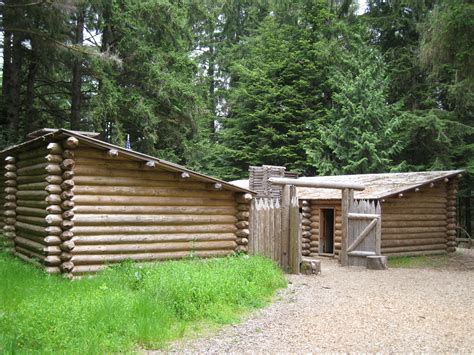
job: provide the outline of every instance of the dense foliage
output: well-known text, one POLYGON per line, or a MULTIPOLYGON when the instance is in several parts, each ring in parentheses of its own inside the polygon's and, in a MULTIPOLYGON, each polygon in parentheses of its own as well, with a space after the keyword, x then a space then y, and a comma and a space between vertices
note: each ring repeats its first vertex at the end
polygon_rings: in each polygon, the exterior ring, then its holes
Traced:
POLYGON ((474 167, 474 61, 474 5, 472 0, 368 0, 366 9, 357 9, 357 0, 99 0, 53 1, 4 0, 1 4, 3 36, 3 70, 0 106, 1 147, 21 141, 29 131, 46 126, 99 131, 104 139, 122 145, 127 133, 131 136, 132 148, 178 162, 200 171, 228 179, 247 176, 248 165, 270 164, 283 165, 302 174, 328 174, 465 168, 468 172, 461 192, 462 210, 470 221, 471 184, 474 167))
POLYGON ((72 282, 57 276, 51 276, 6 254, 0 254, 0 353, 62 353, 66 354, 87 353, 121 353, 141 348, 156 349, 163 346, 167 341, 181 337, 188 331, 192 331, 202 326, 225 324, 235 322, 244 311, 260 307, 266 303, 277 289, 285 286, 286 282, 280 269, 269 260, 258 257, 233 257, 205 260, 192 260, 161 262, 140 267, 129 261, 107 270, 92 278, 85 278, 72 282))

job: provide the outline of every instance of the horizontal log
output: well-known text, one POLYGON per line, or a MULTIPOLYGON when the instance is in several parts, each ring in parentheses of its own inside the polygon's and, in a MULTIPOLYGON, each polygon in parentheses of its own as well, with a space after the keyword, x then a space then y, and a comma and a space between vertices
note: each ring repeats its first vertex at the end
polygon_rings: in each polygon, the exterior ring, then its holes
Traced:
POLYGON ((75 206, 75 202, 71 200, 65 200, 61 202, 61 205, 60 205, 63 210, 69 210, 74 208, 75 206))
POLYGON ((20 176, 31 176, 43 174, 50 175, 61 175, 62 171, 59 165, 57 164, 48 163, 46 162, 47 163, 42 163, 18 169, 17 174, 20 176))
POLYGON ((442 231, 440 232, 420 232, 414 233, 394 232, 392 233, 382 232, 382 240, 391 240, 406 239, 427 238, 445 238, 447 234, 446 232, 442 231))
POLYGON ((38 182, 23 184, 19 184, 18 186, 18 190, 23 191, 36 191, 41 190, 39 191, 44 191, 49 184, 49 183, 45 181, 40 181, 42 182, 38 182))
POLYGON ((430 214, 439 215, 443 214, 447 211, 445 207, 433 208, 415 208, 397 207, 393 207, 383 206, 383 216, 388 215, 395 214, 399 214, 422 215, 432 215, 430 214))
POLYGON ((210 233, 196 234, 190 233, 188 234, 143 234, 129 235, 125 234, 107 235, 73 236, 73 240, 76 246, 81 245, 92 245, 115 244, 134 244, 147 243, 170 242, 181 242, 204 241, 236 241, 236 236, 232 233, 210 233))
POLYGON ((50 152, 42 146, 40 148, 36 148, 31 150, 19 152, 18 154, 18 158, 19 158, 18 162, 22 162, 20 161, 25 160, 36 158, 43 158, 49 153, 53 154, 53 152, 50 152))
MULTIPOLYGON (((146 166, 140 161, 134 161, 123 159, 113 159, 115 160, 99 158, 95 159, 87 158, 82 157, 82 154, 76 152, 76 156, 75 159, 77 166, 100 166, 101 168, 112 169, 118 168, 122 169, 137 170, 144 169, 146 166)), ((151 169, 148 166, 147 170, 151 169)))
POLYGON ((217 207, 211 206, 96 206, 89 205, 85 206, 76 206, 73 211, 78 214, 202 214, 225 215, 233 215, 237 212, 234 206, 218 206, 217 207))
POLYGON ((445 250, 446 248, 446 242, 442 243, 429 245, 414 245, 410 246, 390 247, 382 247, 382 254, 387 254, 401 252, 419 251, 432 250, 445 250))
POLYGON ((43 255, 59 255, 61 251, 59 247, 57 246, 45 246, 44 244, 25 238, 20 237, 16 237, 15 240, 15 244, 20 246, 33 252, 43 255))
POLYGON ((72 210, 67 210, 65 211, 61 214, 61 215, 63 219, 68 220, 73 219, 75 215, 75 212, 72 210))
POLYGON ((71 170, 66 170, 62 172, 61 178, 64 180, 69 180, 74 178, 75 176, 75 171, 71 170))
POLYGON ((417 238, 415 239, 406 239, 392 240, 382 239, 382 248, 387 247, 407 246, 424 245, 446 244, 446 239, 444 238, 417 238))
POLYGON ((202 233, 235 233, 238 229, 232 224, 208 224, 204 225, 191 225, 169 226, 80 226, 76 226, 72 229, 72 233, 77 236, 104 234, 172 234, 193 233, 197 234, 202 233))
POLYGON ((20 176, 16 179, 19 185, 24 184, 37 183, 46 181, 50 184, 59 184, 63 181, 62 180, 61 176, 56 175, 38 174, 39 175, 25 176, 20 176))
POLYGON ((73 198, 74 196, 75 195, 73 190, 66 190, 62 192, 61 191, 60 197, 62 201, 67 200, 69 200, 73 198))
POLYGON ((45 188, 45 192, 46 191, 51 194, 60 194, 62 191, 62 189, 60 185, 49 185, 45 188))
POLYGON ((380 218, 380 215, 376 214, 355 213, 354 213, 348 213, 348 218, 354 220, 367 220, 376 219, 380 218))
POLYGON ((60 222, 60 226, 62 230, 69 230, 73 228, 75 224, 74 221, 64 220, 60 222))
POLYGON ((74 159, 76 155, 76 151, 74 150, 67 149, 63 151, 62 156, 63 159, 74 159))
POLYGON ((4 167, 5 170, 8 171, 13 171, 13 172, 17 171, 17 166, 13 164, 6 164, 4 167))
POLYGON ((66 261, 61 264, 60 267, 62 273, 68 273, 72 272, 75 266, 73 262, 71 261, 66 261))
POLYGON ((51 194, 47 196, 45 200, 46 201, 48 205, 58 205, 62 203, 62 200, 60 195, 55 194, 51 194))
POLYGON ((72 258, 73 256, 74 255, 68 252, 63 252, 60 254, 60 258, 63 262, 66 261, 70 261, 72 258))
POLYGON ((70 252, 75 249, 75 244, 73 240, 66 240, 68 241, 64 241, 60 246, 60 249, 65 252, 70 252))
POLYGON ((445 250, 440 250, 434 250, 414 251, 396 252, 384 253, 387 254, 391 257, 392 256, 419 256, 436 255, 440 255, 445 254, 448 252, 445 250))
MULTIPOLYGON (((63 140, 62 147, 65 149, 74 149, 78 147, 79 145, 79 141, 77 138, 73 137, 68 137, 64 142, 63 140)), ((61 151, 62 153, 62 150, 61 151)))
POLYGON ((15 172, 7 172, 4 174, 5 180, 16 180, 17 178, 17 173, 15 172))
POLYGON ((49 194, 48 192, 43 190, 44 191, 38 190, 40 191, 35 190, 33 191, 18 191, 16 195, 18 199, 27 200, 43 200, 50 195, 49 194))
POLYGON ((17 252, 27 256, 31 258, 35 258, 42 264, 49 266, 56 266, 60 265, 61 261, 59 257, 59 256, 54 255, 54 256, 51 255, 47 256, 40 254, 19 246, 15 246, 16 253, 17 252))
POLYGON ((394 228, 387 228, 382 225, 382 233, 383 235, 388 234, 394 234, 415 233, 434 232, 442 232, 446 233, 446 226, 430 227, 404 227, 402 226, 394 228))
POLYGON ((73 159, 66 159, 61 162, 60 166, 62 170, 70 170, 74 169, 76 163, 75 162, 73 159))
POLYGON ((434 220, 428 221, 416 220, 413 220, 409 221, 383 221, 382 226, 385 228, 398 227, 402 226, 403 227, 422 227, 426 226, 430 227, 441 226, 446 226, 446 220, 434 220))
POLYGON ((63 149, 60 144, 55 142, 52 142, 47 145, 46 150, 51 154, 61 154, 63 150, 63 149))
POLYGON ((16 215, 16 211, 14 210, 6 210, 4 211, 3 212, 3 216, 8 217, 13 217, 13 219, 16 215))
POLYGON ((247 229, 240 229, 235 232, 235 235, 240 238, 248 238, 250 234, 250 231, 247 229))
POLYGON ((142 214, 138 215, 125 214, 121 215, 117 214, 111 215, 95 215, 77 214, 74 219, 75 226, 102 225, 128 225, 132 224, 151 225, 173 225, 188 224, 221 223, 236 223, 237 221, 236 217, 232 215, 227 216, 225 215, 146 215, 142 214))
POLYGON ((50 205, 45 208, 45 209, 48 214, 61 214, 63 210, 62 210, 61 206, 57 205, 50 205))
MULTIPOLYGON (((5 186, 16 187, 17 185, 17 181, 15 180, 7 180, 3 181, 3 183, 5 186)), ((1 179, 1 174, 0 177, 1 179)))
POLYGON ((217 257, 230 255, 234 253, 234 249, 228 249, 224 250, 211 250, 184 251, 164 252, 158 253, 123 254, 101 255, 77 255, 73 256, 72 260, 75 265, 75 269, 79 265, 116 263, 129 259, 136 261, 145 261, 164 260, 185 258, 190 256, 201 257, 217 257))
POLYGON ((76 176, 74 179, 74 183, 79 186, 118 186, 127 187, 134 186, 156 188, 165 187, 194 189, 209 190, 211 189, 206 183, 199 182, 176 180, 152 180, 142 179, 139 177, 116 177, 112 178, 108 176, 76 176))
POLYGON ((191 251, 204 250, 217 250, 234 249, 238 244, 234 241, 193 241, 189 242, 168 242, 139 244, 118 244, 96 245, 79 245, 74 248, 73 256, 72 260, 74 261, 76 256, 80 255, 89 254, 93 255, 104 254, 140 253, 148 253, 193 250, 191 251))
POLYGON ((77 163, 74 171, 77 176, 98 176, 107 177, 110 179, 114 179, 118 177, 138 178, 146 180, 169 180, 174 181, 179 179, 178 174, 174 173, 158 171, 154 170, 134 169, 125 169, 120 167, 120 164, 116 163, 114 168, 103 168, 99 166, 90 166, 77 163))
POLYGON ((28 200, 20 199, 16 202, 18 206, 36 208, 44 208, 48 207, 49 204, 44 200, 28 200))
POLYGON ((80 195, 76 195, 73 199, 76 205, 150 205, 159 206, 163 205, 168 206, 193 206, 197 205, 216 206, 220 206, 228 204, 233 204, 234 201, 230 199, 219 199, 211 197, 207 198, 187 197, 159 197, 137 196, 132 198, 129 196, 102 196, 80 195))
POLYGON ((37 243, 41 244, 45 246, 58 246, 62 243, 61 239, 57 236, 48 236, 44 237, 22 232, 17 230, 15 238, 16 237, 20 237, 26 239, 31 240, 37 243))
POLYGON ((233 199, 233 193, 229 191, 190 190, 183 187, 185 186, 176 186, 176 188, 165 188, 116 186, 87 186, 79 185, 75 187, 75 194, 80 195, 97 195, 106 196, 110 195, 121 196, 167 196, 171 197, 175 196, 184 197, 206 197, 220 199, 233 199))
POLYGON ((70 230, 64 230, 60 235, 60 237, 62 241, 66 241, 72 239, 74 236, 73 232, 70 230))
MULTIPOLYGON (((426 208, 435 209, 443 209, 447 206, 446 202, 438 202, 440 203, 432 202, 418 202, 408 203, 406 202, 402 204, 401 203, 396 207, 405 208, 406 210, 413 209, 422 209, 426 208)), ((387 207, 388 206, 392 207, 397 205, 384 202, 382 204, 382 210, 385 211, 387 207)))
POLYGON ((446 213, 436 214, 395 214, 384 212, 383 217, 383 222, 390 221, 437 221, 441 220, 445 221, 446 219, 446 213))
POLYGON ((239 229, 245 229, 249 227, 249 222, 247 221, 240 221, 236 223, 236 227, 239 229))
POLYGON ((237 209, 239 211, 250 211, 250 205, 248 204, 238 204, 237 209))
POLYGON ((72 189, 75 185, 75 184, 74 180, 64 180, 60 186, 62 190, 67 190, 72 189))
POLYGON ((13 202, 17 201, 17 196, 14 194, 7 194, 6 196, 5 194, 4 200, 8 202, 13 202))
POLYGON ((48 214, 44 219, 48 225, 52 225, 56 226, 60 225, 63 220, 62 216, 57 214, 48 214))
POLYGON ((19 215, 25 216, 42 217, 44 218, 49 213, 45 210, 47 209, 40 208, 22 207, 18 207, 17 206, 16 211, 18 214, 19 215))
POLYGON ((40 217, 26 216, 21 215, 17 215, 16 220, 19 222, 25 223, 33 225, 45 227, 47 226, 47 221, 46 223, 45 218, 40 217))

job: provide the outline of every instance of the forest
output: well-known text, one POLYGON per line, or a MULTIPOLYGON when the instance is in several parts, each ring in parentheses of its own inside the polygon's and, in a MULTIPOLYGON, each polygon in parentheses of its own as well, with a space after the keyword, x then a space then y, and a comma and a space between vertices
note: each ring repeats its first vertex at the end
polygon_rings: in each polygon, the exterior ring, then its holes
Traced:
POLYGON ((407 171, 465 169, 459 200, 463 227, 472 234, 471 209, 474 160, 474 0, 194 0, 4 0, 0 2, 2 42, 2 86, 0 104, 0 148, 23 141, 27 133, 45 127, 101 132, 102 139, 122 146, 129 135, 132 149, 178 163, 201 172, 228 180, 247 176, 249 165, 280 165, 301 175, 326 175, 407 171))

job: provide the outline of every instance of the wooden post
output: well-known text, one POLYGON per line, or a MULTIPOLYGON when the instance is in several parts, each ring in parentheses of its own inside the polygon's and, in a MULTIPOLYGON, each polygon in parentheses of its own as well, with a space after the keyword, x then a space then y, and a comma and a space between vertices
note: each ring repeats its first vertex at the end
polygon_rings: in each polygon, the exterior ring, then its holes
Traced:
POLYGON ((290 269, 289 271, 293 274, 299 274, 300 270, 301 255, 300 220, 298 199, 296 193, 296 186, 290 186, 290 197, 289 230, 289 265, 290 269))
POLYGON ((281 253, 282 267, 284 271, 288 271, 289 267, 289 223, 290 217, 289 219, 290 196, 290 185, 284 185, 282 193, 281 216, 281 246, 282 244, 281 253))
POLYGON ((340 262, 342 266, 348 266, 348 257, 347 253, 348 245, 348 220, 349 222, 348 216, 353 198, 353 189, 343 188, 342 191, 341 208, 342 206, 342 236, 340 258, 340 262))

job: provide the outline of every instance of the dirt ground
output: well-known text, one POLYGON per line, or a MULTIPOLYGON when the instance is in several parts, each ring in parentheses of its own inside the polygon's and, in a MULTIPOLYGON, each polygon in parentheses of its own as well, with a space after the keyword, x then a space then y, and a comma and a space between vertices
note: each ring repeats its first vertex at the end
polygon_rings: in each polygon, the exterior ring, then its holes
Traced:
POLYGON ((297 353, 320 352, 427 352, 474 353, 474 249, 461 249, 451 257, 445 258, 443 262, 417 268, 393 268, 386 271, 373 271, 360 268, 342 268, 333 260, 322 260, 322 274, 318 276, 289 276, 289 287, 278 294, 272 304, 251 314, 241 324, 225 327, 217 333, 190 340, 173 343, 165 352, 245 353, 265 353, 284 352, 297 353))

